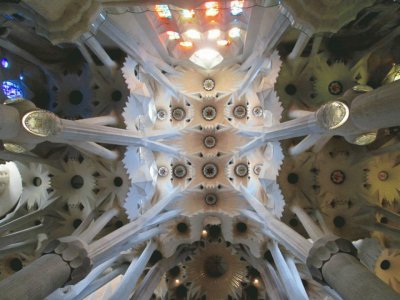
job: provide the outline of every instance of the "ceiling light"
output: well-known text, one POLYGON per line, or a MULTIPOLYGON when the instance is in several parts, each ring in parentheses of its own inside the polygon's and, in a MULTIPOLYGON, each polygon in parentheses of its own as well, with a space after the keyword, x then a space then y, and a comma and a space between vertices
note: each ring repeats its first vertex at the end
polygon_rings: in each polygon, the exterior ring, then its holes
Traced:
POLYGON ((179 43, 181 44, 180 45, 183 47, 187 48, 191 48, 193 45, 193 43, 189 41, 183 41, 179 43))
POLYGON ((169 40, 176 40, 180 39, 180 36, 178 32, 171 31, 167 31, 167 33, 169 40))
POLYGON ((210 48, 204 48, 195 52, 190 58, 191 61, 199 66, 200 66, 206 69, 211 69, 222 62, 223 58, 218 51, 215 50, 210 48))
POLYGON ((184 33, 190 38, 193 39, 200 39, 201 35, 199 31, 192 29, 189 30, 184 33))
POLYGON ((241 29, 237 27, 234 27, 230 29, 228 33, 230 35, 228 36, 232 38, 236 38, 240 37, 241 33, 241 29))
POLYGON ((217 43, 218 46, 227 46, 229 43, 229 41, 227 40, 218 40, 217 43))
POLYGON ((219 6, 218 2, 207 2, 205 3, 206 11, 206 16, 212 17, 217 15, 219 12, 219 6))
POLYGON ((214 30, 209 30, 208 33, 208 39, 212 40, 216 39, 221 35, 221 31, 218 29, 212 29, 214 30))
POLYGON ((193 9, 192 10, 184 9, 183 9, 181 13, 183 18, 186 19, 191 19, 193 18, 195 13, 193 9))
POLYGON ((230 5, 231 9, 231 13, 234 17, 235 16, 242 14, 243 10, 243 2, 245 1, 231 1, 230 5))
POLYGON ((172 18, 172 15, 170 10, 168 6, 169 5, 155 5, 155 9, 157 13, 160 18, 168 18, 168 19, 172 18))

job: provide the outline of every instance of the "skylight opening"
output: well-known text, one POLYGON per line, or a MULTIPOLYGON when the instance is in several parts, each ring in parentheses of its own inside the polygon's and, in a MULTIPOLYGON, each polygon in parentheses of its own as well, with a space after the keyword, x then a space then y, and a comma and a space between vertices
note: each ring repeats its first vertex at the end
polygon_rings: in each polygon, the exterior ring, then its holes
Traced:
POLYGON ((223 61, 223 58, 221 54, 217 51, 213 49, 209 48, 204 48, 197 51, 190 57, 190 61, 191 61, 197 65, 206 69, 212 69, 223 61))

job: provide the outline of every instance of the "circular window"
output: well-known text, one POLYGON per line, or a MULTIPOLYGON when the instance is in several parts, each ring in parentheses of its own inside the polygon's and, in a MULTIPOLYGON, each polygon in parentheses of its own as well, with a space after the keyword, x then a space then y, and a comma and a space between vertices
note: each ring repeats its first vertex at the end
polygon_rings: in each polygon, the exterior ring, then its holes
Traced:
POLYGON ((215 83, 213 79, 208 78, 203 81, 203 86, 204 90, 208 91, 212 91, 214 89, 215 85, 215 83))
POLYGON ((167 167, 163 166, 159 168, 158 171, 158 175, 162 177, 164 177, 168 175, 169 173, 169 171, 167 167))
POLYGON ((335 184, 342 184, 345 180, 346 177, 344 172, 340 170, 336 170, 332 172, 330 177, 331 181, 335 184))
POLYGON ((218 169, 216 165, 213 163, 208 163, 203 166, 203 175, 207 178, 211 179, 216 177, 218 173, 218 169))
POLYGON ((122 186, 123 182, 123 179, 120 177, 115 177, 113 182, 114 184, 114 186, 118 187, 122 186))
POLYGON ((247 176, 248 172, 248 166, 246 164, 242 163, 241 163, 237 165, 236 164, 234 171, 236 175, 236 176, 240 177, 244 177, 247 176))
POLYGON ((295 85, 293 84, 288 84, 285 88, 286 95, 287 94, 291 96, 295 95, 297 91, 297 89, 295 85))
POLYGON ((202 111, 202 115, 205 120, 210 121, 214 120, 216 118, 217 112, 215 108, 216 107, 210 106, 205 106, 202 111))
POLYGON ((71 186, 75 189, 79 189, 83 187, 84 183, 84 179, 79 175, 75 175, 71 178, 70 182, 71 186))
POLYGON ((214 148, 216 145, 216 138, 213 136, 206 136, 203 141, 205 147, 208 148, 214 148))
POLYGON ((185 165, 180 164, 173 167, 173 173, 174 177, 178 178, 182 178, 186 176, 187 174, 187 170, 185 165))
POLYGON ((165 110, 161 109, 157 111, 157 119, 162 121, 166 119, 167 115, 167 112, 165 110))
POLYGON ((83 100, 83 96, 82 92, 78 90, 73 90, 75 91, 71 91, 69 95, 69 100, 70 104, 75 105, 79 105, 83 100))
POLYGON ((182 121, 185 118, 186 114, 185 110, 183 108, 177 107, 179 108, 174 108, 172 111, 172 118, 178 121, 182 121))
POLYGON ((263 110, 261 106, 255 106, 252 111, 253 115, 256 117, 262 117, 263 115, 263 110))
POLYGON ((206 194, 204 199, 206 204, 209 205, 215 205, 217 202, 217 196, 213 193, 208 193, 210 194, 206 194))
POLYGON ((335 96, 340 95, 343 93, 343 86, 341 82, 337 81, 331 81, 333 82, 329 83, 328 88, 330 94, 335 96))
POLYGON ((241 105, 236 105, 238 106, 235 106, 233 110, 233 114, 236 118, 241 119, 245 118, 247 114, 247 110, 245 106, 241 105))
POLYGON ((115 102, 119 102, 122 98, 122 93, 118 90, 114 90, 111 95, 112 100, 115 102))
POLYGON ((253 169, 254 174, 258 176, 260 173, 262 169, 263 164, 256 164, 253 169))

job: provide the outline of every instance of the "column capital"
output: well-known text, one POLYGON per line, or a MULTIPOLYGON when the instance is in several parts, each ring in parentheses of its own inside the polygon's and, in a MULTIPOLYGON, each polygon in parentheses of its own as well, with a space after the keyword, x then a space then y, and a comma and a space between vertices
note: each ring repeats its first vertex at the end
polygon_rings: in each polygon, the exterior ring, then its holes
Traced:
POLYGON ((322 269, 325 263, 329 261, 333 256, 339 253, 344 253, 348 254, 357 258, 357 250, 354 246, 350 241, 333 235, 329 235, 319 239, 313 245, 308 255, 306 262, 313 279, 321 283, 326 284, 322 274, 322 269))
POLYGON ((88 275, 92 268, 92 262, 88 255, 88 247, 87 243, 75 236, 69 236, 54 240, 48 244, 46 248, 44 249, 43 254, 51 254, 51 253, 59 255, 69 266, 71 270, 70 277, 67 284, 74 284, 85 278, 88 275))

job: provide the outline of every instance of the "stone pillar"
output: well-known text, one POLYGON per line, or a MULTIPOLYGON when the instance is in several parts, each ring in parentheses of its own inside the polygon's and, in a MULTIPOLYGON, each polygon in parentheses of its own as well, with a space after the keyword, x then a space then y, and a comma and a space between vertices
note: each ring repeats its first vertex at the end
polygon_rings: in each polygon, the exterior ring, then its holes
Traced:
POLYGON ((65 283, 73 284, 83 279, 90 271, 91 265, 86 251, 87 245, 75 237, 67 237, 51 242, 45 250, 45 254, 18 272, 0 282, 1 299, 38 300, 42 300, 58 288, 62 287, 65 283))
POLYGON ((327 236, 315 242, 309 253, 307 260, 307 265, 314 279, 333 288, 344 300, 351 300, 355 299, 372 300, 378 299, 393 300, 399 299, 400 296, 371 272, 363 265, 359 261, 356 256, 357 250, 350 241, 334 236, 327 236))
POLYGON ((2 104, 1 106, 0 104, 0 137, 2 140, 9 139, 13 138, 17 136, 21 126, 20 117, 20 115, 17 109, 11 106, 2 104))
POLYGON ((355 98, 351 104, 350 113, 350 121, 360 130, 367 132, 375 129, 386 128, 400 125, 400 81, 397 81, 381 87, 377 89, 360 95, 355 98))
POLYGON ((62 257, 56 254, 47 254, 36 260, 18 272, 0 282, 0 287, 1 299, 8 300, 12 300, 16 299, 23 300, 42 300, 56 289, 64 285, 68 280, 70 276, 71 270, 68 263, 63 260, 62 257))

